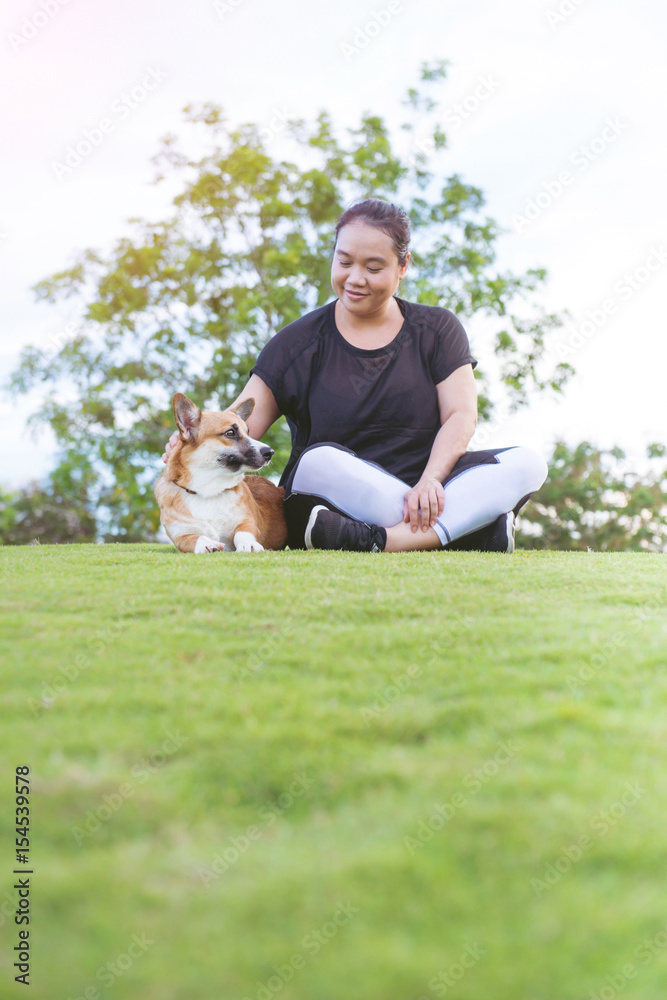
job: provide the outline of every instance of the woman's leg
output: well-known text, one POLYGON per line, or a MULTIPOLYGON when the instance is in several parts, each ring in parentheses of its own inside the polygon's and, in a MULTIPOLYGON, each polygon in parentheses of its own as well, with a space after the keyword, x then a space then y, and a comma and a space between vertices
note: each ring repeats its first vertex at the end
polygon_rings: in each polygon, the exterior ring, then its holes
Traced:
POLYGON ((445 507, 435 527, 444 545, 493 523, 502 514, 512 511, 516 513, 532 494, 542 486, 548 473, 547 464, 540 454, 530 449, 519 446, 508 448, 466 453, 456 464, 444 483, 445 507))
POLYGON ((286 494, 284 507, 288 530, 288 544, 290 548, 306 548, 304 537, 312 510, 317 506, 323 506, 346 517, 368 525, 376 525, 382 528, 379 546, 384 549, 386 542, 385 524, 393 523, 402 516, 402 499, 409 488, 406 484, 376 465, 361 459, 352 451, 334 442, 311 446, 302 453, 285 485, 286 494))
POLYGON ((361 459, 343 446, 327 443, 309 447, 303 452, 286 485, 285 511, 290 531, 289 547, 300 547, 310 512, 315 505, 323 505, 356 521, 386 529, 385 551, 402 551, 440 547, 495 522, 499 516, 522 505, 530 494, 541 486, 547 474, 546 464, 539 454, 521 447, 465 453, 445 481, 445 508, 434 528, 412 532, 409 524, 403 523, 403 500, 410 486, 373 463, 361 459))

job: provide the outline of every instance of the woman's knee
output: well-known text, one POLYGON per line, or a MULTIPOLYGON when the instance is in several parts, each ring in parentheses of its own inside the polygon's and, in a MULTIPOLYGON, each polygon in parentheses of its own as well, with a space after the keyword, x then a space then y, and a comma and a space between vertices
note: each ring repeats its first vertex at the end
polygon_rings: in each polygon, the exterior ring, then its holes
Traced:
POLYGON ((546 480, 548 473, 548 465, 540 453, 530 448, 522 446, 518 446, 508 449, 497 456, 501 464, 512 469, 513 474, 516 478, 517 487, 524 493, 530 493, 539 489, 546 480))
POLYGON ((344 447, 334 443, 324 442, 309 446, 302 452, 297 461, 296 466, 304 471, 317 470, 327 466, 333 461, 341 460, 341 453, 349 455, 354 455, 355 453, 344 447))
POLYGON ((354 483, 360 460, 352 451, 334 443, 325 442, 310 446, 301 453, 290 476, 288 493, 292 492, 318 495, 339 504, 346 493, 345 486, 354 483))

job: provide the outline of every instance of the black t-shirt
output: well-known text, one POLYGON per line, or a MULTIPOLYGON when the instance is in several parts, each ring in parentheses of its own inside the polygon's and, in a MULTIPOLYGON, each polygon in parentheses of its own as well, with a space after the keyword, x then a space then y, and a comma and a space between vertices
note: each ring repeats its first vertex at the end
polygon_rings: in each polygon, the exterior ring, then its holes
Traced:
POLYGON ((340 335, 335 322, 335 299, 283 328, 263 347, 251 372, 258 375, 271 390, 281 412, 285 415, 292 434, 292 452, 280 481, 284 484, 302 450, 311 445, 329 441, 344 445, 366 460, 373 461, 411 486, 418 481, 427 463, 440 422, 436 385, 464 364, 476 366, 464 328, 455 315, 447 309, 409 302, 395 297, 405 321, 396 337, 385 347, 368 350, 353 346, 340 335))

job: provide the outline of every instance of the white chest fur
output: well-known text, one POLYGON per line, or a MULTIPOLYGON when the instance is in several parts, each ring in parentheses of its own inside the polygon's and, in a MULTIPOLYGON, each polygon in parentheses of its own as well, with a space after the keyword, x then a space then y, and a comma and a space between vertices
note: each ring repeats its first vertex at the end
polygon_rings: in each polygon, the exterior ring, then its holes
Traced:
POLYGON ((189 512, 191 520, 181 519, 174 523, 164 525, 171 538, 193 533, 206 536, 225 543, 225 550, 234 551, 234 535, 238 525, 244 518, 245 511, 239 502, 236 493, 230 489, 212 497, 205 497, 183 493, 182 499, 189 512))

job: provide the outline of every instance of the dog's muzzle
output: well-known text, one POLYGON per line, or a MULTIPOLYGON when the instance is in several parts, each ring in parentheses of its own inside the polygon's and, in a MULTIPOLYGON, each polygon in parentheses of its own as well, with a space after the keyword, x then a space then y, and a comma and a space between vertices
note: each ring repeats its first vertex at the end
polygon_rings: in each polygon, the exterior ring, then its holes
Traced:
POLYGON ((262 446, 258 449, 251 449, 247 452, 241 454, 234 452, 230 454, 224 454, 218 458, 218 462, 225 467, 233 471, 237 471, 243 467, 253 469, 257 469, 261 468, 269 462, 275 453, 273 449, 268 446, 262 446))

